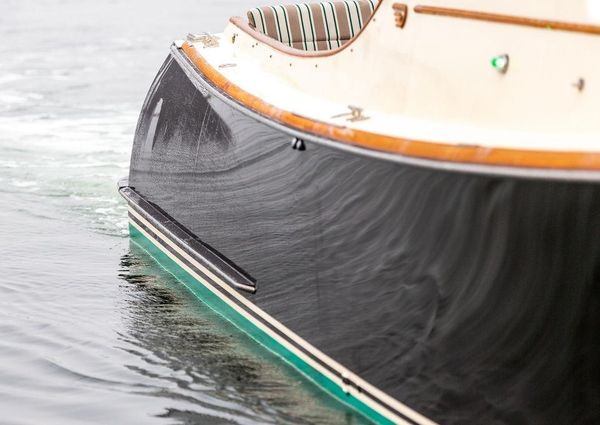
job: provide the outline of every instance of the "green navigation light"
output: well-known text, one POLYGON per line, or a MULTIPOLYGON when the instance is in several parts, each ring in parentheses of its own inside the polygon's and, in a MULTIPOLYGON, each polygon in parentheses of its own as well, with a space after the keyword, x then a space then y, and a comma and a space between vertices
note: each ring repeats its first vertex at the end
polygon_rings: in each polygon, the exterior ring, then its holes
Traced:
POLYGON ((506 73, 508 69, 509 63, 509 56, 506 54, 502 54, 504 55, 499 55, 492 58, 491 63, 492 67, 501 73, 506 73))

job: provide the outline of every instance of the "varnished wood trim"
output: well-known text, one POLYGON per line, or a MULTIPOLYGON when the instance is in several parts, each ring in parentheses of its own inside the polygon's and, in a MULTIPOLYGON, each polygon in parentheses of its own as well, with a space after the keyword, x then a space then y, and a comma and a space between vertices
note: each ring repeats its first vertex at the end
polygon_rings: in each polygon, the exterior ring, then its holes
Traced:
POLYGON ((600 170, 600 154, 588 152, 564 152, 494 148, 472 145, 448 144, 395 137, 338 126, 304 117, 278 108, 247 92, 231 82, 204 59, 195 48, 186 43, 181 47, 191 61, 212 84, 245 107, 278 123, 312 134, 329 139, 361 147, 408 157, 450 162, 485 165, 545 169, 574 170, 600 170))
POLYGON ((600 26, 594 25, 573 23, 567 22, 532 18, 468 10, 418 5, 413 8, 416 13, 443 16, 477 20, 539 28, 572 32, 600 35, 600 26))

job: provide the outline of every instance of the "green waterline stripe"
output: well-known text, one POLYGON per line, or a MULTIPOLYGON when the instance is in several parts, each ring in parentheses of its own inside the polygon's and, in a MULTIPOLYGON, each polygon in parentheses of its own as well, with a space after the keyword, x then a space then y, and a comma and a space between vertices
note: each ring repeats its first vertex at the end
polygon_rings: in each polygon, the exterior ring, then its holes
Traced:
POLYGON ((233 324, 263 346, 280 357, 310 380, 328 392, 342 403, 352 408, 370 420, 382 424, 392 424, 395 423, 351 395, 346 394, 337 384, 313 368, 292 352, 280 344, 265 333, 252 322, 244 317, 238 312, 206 287, 204 282, 199 281, 185 270, 174 260, 160 248, 157 242, 147 237, 130 222, 129 226, 130 238, 153 258, 156 262, 185 286, 200 300, 219 315, 233 324))

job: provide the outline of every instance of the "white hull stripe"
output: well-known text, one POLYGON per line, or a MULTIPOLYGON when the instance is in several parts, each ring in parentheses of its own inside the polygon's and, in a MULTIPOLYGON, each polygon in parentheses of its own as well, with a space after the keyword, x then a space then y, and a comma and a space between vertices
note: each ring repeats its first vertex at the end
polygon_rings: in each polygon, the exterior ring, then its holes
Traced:
POLYGON ((434 423, 371 385, 327 356, 255 305, 242 296, 234 289, 220 278, 193 258, 162 233, 136 210, 134 205, 130 203, 131 224, 149 240, 153 242, 156 246, 183 269, 246 319, 254 324, 262 331, 275 341, 291 352, 311 367, 340 387, 346 389, 358 400, 383 415, 398 423, 408 423, 403 419, 351 386, 346 386, 339 377, 329 370, 333 370, 349 379, 358 386, 398 412, 414 423, 433 425, 434 423), (205 276, 199 276, 186 262, 200 271, 205 276), (296 348, 291 342, 303 348, 310 356, 296 348), (249 311, 263 319, 267 324, 257 320, 249 311), (207 283, 207 279, 216 284, 220 290, 207 283), (154 233, 157 237, 150 236, 144 227, 154 233), (273 329, 285 335, 285 339, 276 333, 273 329))

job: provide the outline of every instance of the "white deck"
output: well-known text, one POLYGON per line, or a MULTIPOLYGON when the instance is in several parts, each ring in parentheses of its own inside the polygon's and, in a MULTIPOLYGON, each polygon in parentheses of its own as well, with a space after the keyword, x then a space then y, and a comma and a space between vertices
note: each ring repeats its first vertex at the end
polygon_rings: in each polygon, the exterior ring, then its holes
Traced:
MULTIPOLYGON (((319 121, 389 136, 441 143, 530 150, 600 152, 600 36, 446 17, 420 15, 410 12, 404 29, 395 27, 391 1, 384 0, 371 23, 352 45, 329 57, 304 57, 292 56, 259 42, 232 24, 220 35, 219 47, 203 47, 200 42, 194 46, 211 65, 237 86, 276 107, 319 121), (504 76, 490 66, 493 55, 507 53, 512 57, 509 69, 504 76), (334 116, 348 111, 347 104, 362 107, 368 120, 353 122, 334 116), (572 84, 580 77, 586 80, 585 90, 579 92, 572 84)), ((482 10, 481 1, 443 2, 445 6, 482 10)), ((549 17, 548 7, 534 16, 535 8, 530 5, 512 13, 528 13, 530 17, 549 17)), ((589 17, 583 11, 576 17, 589 23, 595 9, 591 8, 589 17)), ((487 2, 485 11, 493 11, 495 2, 487 2)), ((506 3, 497 12, 510 13, 506 3)), ((439 0, 426 4, 442 4, 439 0)), ((415 2, 408 2, 410 11, 415 2)))

